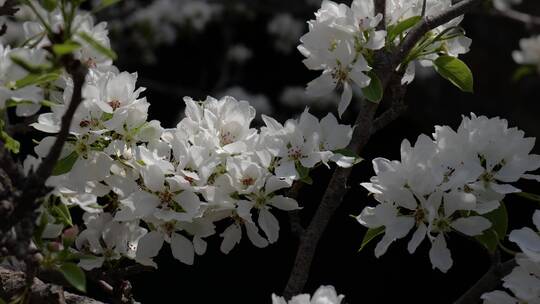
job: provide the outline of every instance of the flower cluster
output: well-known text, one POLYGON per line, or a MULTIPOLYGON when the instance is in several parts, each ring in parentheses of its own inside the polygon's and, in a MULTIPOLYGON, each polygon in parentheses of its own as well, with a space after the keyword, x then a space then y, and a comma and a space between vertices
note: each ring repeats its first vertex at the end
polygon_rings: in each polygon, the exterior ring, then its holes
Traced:
POLYGON ((520 192, 520 190, 509 184, 523 178, 538 180, 538 176, 525 173, 540 168, 540 155, 529 154, 535 143, 535 138, 524 138, 524 133, 516 128, 509 128, 506 120, 497 118, 478 117, 471 113, 471 117, 465 117, 456 132, 447 126, 437 126, 432 139, 425 135, 420 135, 414 147, 405 139, 401 146, 401 161, 392 161, 382 158, 373 159, 373 163, 376 176, 372 177, 370 182, 362 184, 375 198, 380 203, 375 207, 366 207, 357 218, 360 223, 369 228, 384 227, 385 234, 376 247, 374 254, 378 257, 385 253, 389 245, 397 239, 405 237, 411 229, 415 230, 408 245, 408 252, 413 253, 426 236, 431 243, 430 258, 434 267, 446 272, 452 265, 451 255, 445 240, 445 234, 457 231, 468 236, 476 236, 481 234, 493 224, 482 215, 498 208, 505 195, 509 193, 520 192))
MULTIPOLYGON (((353 92, 353 83, 362 88, 369 85, 373 76, 368 73, 372 69, 373 52, 384 47, 391 49, 400 44, 411 28, 424 16, 434 16, 452 7, 452 0, 427 0, 423 8, 424 1, 416 0, 399 0, 387 1, 386 10, 386 30, 376 30, 383 16, 374 12, 373 2, 356 0, 349 6, 325 0, 319 10, 315 13, 316 19, 309 21, 309 32, 300 39, 302 44, 297 48, 306 58, 303 63, 310 69, 323 71, 321 76, 307 84, 307 93, 313 96, 324 96, 338 87, 342 89, 341 100, 337 110, 341 116, 350 103, 353 92)), ((469 51, 471 40, 464 36, 463 30, 459 27, 462 17, 458 17, 450 22, 436 28, 427 33, 408 55, 399 68, 404 73, 403 84, 407 84, 413 81, 415 74, 415 66, 418 61, 423 66, 433 66, 435 60, 441 56, 449 56, 456 57, 469 51)))
MULTIPOLYGON (((74 55, 89 68, 82 91, 82 102, 75 114, 60 159, 47 183, 53 190, 45 205, 54 206, 59 202, 67 206, 77 206, 83 209, 85 228, 74 243, 81 254, 95 257, 81 259, 80 265, 86 269, 98 268, 106 261, 127 257, 145 265, 155 266, 153 260, 165 242, 169 243, 174 257, 187 264, 193 264, 195 254, 204 254, 207 244, 205 238, 217 233, 217 221, 223 227, 221 251, 227 254, 241 240, 243 230, 255 246, 264 247, 277 241, 279 234, 279 223, 274 210, 294 210, 300 208, 295 200, 282 195, 296 181, 310 182, 309 170, 321 164, 328 166, 331 161, 342 167, 352 166, 357 159, 344 151, 352 136, 352 127, 340 124, 330 113, 320 121, 306 110, 296 119, 291 119, 282 124, 270 117, 262 115, 265 126, 259 129, 250 127, 257 111, 247 102, 227 96, 219 100, 211 97, 201 101, 185 98, 185 117, 173 129, 163 129, 158 121, 147 121, 149 104, 142 94, 145 89, 136 87, 137 73, 119 72, 109 59, 81 40, 81 47, 74 55)), ((47 134, 34 148, 36 156, 28 156, 24 163, 25 172, 34 171, 49 152, 61 127, 61 120, 71 101, 74 85, 69 75, 60 70, 50 81, 19 88, 10 86, 24 76, 15 72, 18 66, 11 63, 13 53, 26 55, 25 60, 46 61, 44 53, 33 54, 34 49, 24 48, 13 50, 3 46, 6 71, 2 75, 4 101, 17 102, 19 115, 30 115, 38 112, 40 103, 47 95, 49 111, 42 111, 32 127, 47 134)), ((105 22, 95 25, 89 15, 78 13, 73 23, 77 33, 84 33, 105 49, 109 44, 105 22)), ((44 33, 45 28, 38 23, 31 22, 26 25, 28 38, 41 37, 33 43, 46 46, 51 44, 44 33)), ((41 12, 52 21, 51 28, 59 30, 63 21, 59 11, 41 12)), ((62 231, 57 222, 48 224, 47 237, 55 238, 62 231)))
POLYGON ((502 279, 504 287, 512 292, 513 296, 505 291, 498 290, 483 294, 482 297, 484 304, 506 304, 529 303, 540 303, 540 209, 533 214, 533 222, 536 227, 536 231, 527 227, 517 230, 512 231, 509 236, 510 241, 516 243, 520 248, 522 252, 515 256, 518 266, 515 267, 511 273, 502 279))
POLYGON ((272 296, 272 304, 335 304, 340 304, 345 296, 343 295, 338 295, 334 287, 332 286, 320 286, 317 290, 311 297, 309 294, 303 294, 295 296, 288 302, 282 297, 276 296, 274 293, 272 296))
POLYGON ((533 36, 533 37, 521 39, 519 43, 520 45, 520 50, 513 51, 513 57, 516 63, 523 65, 529 65, 535 68, 540 72, 540 36, 533 36))
POLYGON ((297 48, 306 58, 303 63, 310 69, 323 71, 321 76, 310 82, 307 86, 307 93, 314 96, 323 96, 330 93, 338 86, 342 88, 341 100, 338 107, 338 111, 341 116, 351 101, 353 90, 353 83, 362 88, 368 86, 371 78, 366 74, 371 69, 366 58, 372 50, 377 50, 384 47, 386 31, 377 31, 375 28, 383 18, 381 14, 374 16, 373 11, 373 4, 369 1, 353 1, 351 7, 325 0, 319 10, 315 13, 316 19, 308 21, 309 32, 300 38, 302 44, 297 48))

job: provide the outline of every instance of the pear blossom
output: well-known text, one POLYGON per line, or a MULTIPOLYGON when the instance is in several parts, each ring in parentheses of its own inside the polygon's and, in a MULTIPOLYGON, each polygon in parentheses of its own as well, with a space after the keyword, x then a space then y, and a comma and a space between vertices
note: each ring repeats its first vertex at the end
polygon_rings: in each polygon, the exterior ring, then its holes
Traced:
POLYGON ((343 295, 338 295, 334 287, 332 286, 320 286, 311 297, 309 294, 302 294, 294 296, 288 302, 282 297, 272 294, 272 304, 341 304, 345 296, 343 295))
POLYGON ((322 74, 307 85, 307 94, 315 96, 323 96, 330 93, 339 86, 342 92, 338 110, 340 117, 344 112, 352 100, 353 85, 363 88, 369 85, 371 79, 366 73, 372 69, 365 58, 365 51, 370 50, 377 50, 383 48, 386 31, 378 31, 374 29, 382 19, 382 15, 374 16, 373 6, 364 1, 354 1, 351 7, 326 0, 321 4, 321 8, 315 13, 316 19, 308 22, 309 32, 300 38, 302 44, 297 48, 306 58, 303 63, 311 70, 322 70, 322 74))
POLYGON ((533 36, 528 38, 524 38, 519 41, 520 49, 513 52, 512 55, 515 62, 522 65, 530 65, 534 67, 540 72, 540 36, 533 36))
POLYGON ((517 244, 522 251, 516 255, 517 266, 513 269, 511 273, 504 277, 502 286, 509 291, 497 290, 485 293, 480 297, 484 300, 484 304, 528 303, 540 303, 540 221, 540 210, 535 210, 533 217, 533 221, 536 231, 527 227, 512 231, 509 236, 509 240, 517 244))
MULTIPOLYGON (((401 143, 401 161, 392 161, 382 158, 373 159, 373 166, 376 175, 369 182, 360 184, 372 194, 378 203, 375 207, 366 207, 357 218, 359 223, 371 229, 384 227, 385 234, 375 248, 375 256, 380 257, 394 241, 405 237, 413 230, 412 237, 408 244, 408 250, 411 255, 427 236, 432 245, 429 256, 434 267, 446 273, 453 263, 444 236, 453 231, 469 236, 478 236, 491 227, 492 223, 482 215, 499 208, 505 194, 522 191, 509 184, 520 179, 538 179, 539 176, 527 173, 540 168, 540 155, 530 154, 536 139, 524 137, 524 132, 515 128, 509 128, 506 120, 497 117, 493 118, 473 115, 464 118, 456 132, 447 126, 437 126, 432 138, 421 134, 413 147, 407 139, 401 143), (466 216, 470 212, 477 213, 466 216)), ((530 230, 515 232, 511 238, 522 239, 532 235, 530 230)))

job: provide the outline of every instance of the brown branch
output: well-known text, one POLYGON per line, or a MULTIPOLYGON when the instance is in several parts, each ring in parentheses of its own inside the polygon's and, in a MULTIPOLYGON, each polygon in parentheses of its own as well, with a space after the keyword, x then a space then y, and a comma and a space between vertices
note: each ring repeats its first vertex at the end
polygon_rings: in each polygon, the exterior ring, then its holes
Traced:
POLYGON ((489 12, 493 16, 500 17, 512 20, 523 24, 529 28, 540 28, 540 17, 531 15, 518 11, 512 9, 500 10, 495 9, 489 12))
MULTIPOLYGON (((105 304, 101 302, 88 297, 78 295, 64 291, 62 287, 52 284, 47 284, 35 277, 26 294, 29 300, 24 303, 43 304, 105 304)), ((0 267, 0 298, 7 300, 17 297, 24 293, 27 288, 26 275, 22 272, 10 270, 6 268, 0 267)))
POLYGON ((512 259, 504 263, 497 262, 493 264, 487 272, 467 291, 457 300, 453 304, 467 304, 478 303, 482 294, 491 291, 495 289, 499 286, 501 282, 501 278, 509 274, 516 265, 515 259, 512 259))
MULTIPOLYGON (((286 298, 290 298, 294 295, 301 293, 309 276, 311 266, 318 243, 334 213, 340 205, 346 193, 346 184, 352 170, 351 168, 339 168, 335 170, 320 204, 307 229, 301 237, 299 246, 292 271, 283 294, 286 298)), ((420 39, 432 29, 446 23, 470 10, 483 0, 465 0, 436 16, 426 16, 417 25, 413 27, 400 46, 394 53, 387 53, 380 51, 376 53, 376 63, 375 70, 380 79, 385 90, 385 99, 389 98, 389 94, 400 91, 395 88, 401 87, 401 82, 396 81, 397 68, 402 61, 409 53, 420 39)), ((359 154, 370 139, 374 125, 374 118, 379 105, 363 100, 356 121, 356 126, 349 148, 359 154)))

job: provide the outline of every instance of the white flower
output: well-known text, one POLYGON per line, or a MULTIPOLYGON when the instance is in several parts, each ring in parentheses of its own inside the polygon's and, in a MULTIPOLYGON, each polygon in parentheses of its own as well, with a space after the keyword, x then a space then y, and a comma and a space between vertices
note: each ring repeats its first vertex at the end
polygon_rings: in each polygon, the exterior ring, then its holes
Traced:
POLYGON ((320 286, 317 290, 311 297, 309 294, 302 294, 294 296, 291 300, 287 302, 283 297, 276 296, 275 294, 272 294, 272 304, 340 304, 345 296, 343 295, 338 295, 334 287, 332 286, 320 286))
POLYGON ((532 65, 536 67, 540 72, 540 35, 521 39, 519 43, 520 45, 520 50, 513 51, 513 57, 516 63, 524 65, 532 65))

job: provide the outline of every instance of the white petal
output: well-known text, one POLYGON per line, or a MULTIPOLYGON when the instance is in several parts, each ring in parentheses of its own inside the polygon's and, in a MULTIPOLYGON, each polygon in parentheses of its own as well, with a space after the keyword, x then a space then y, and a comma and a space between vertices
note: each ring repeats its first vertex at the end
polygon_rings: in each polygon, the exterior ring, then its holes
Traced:
POLYGON ((473 236, 480 235, 484 231, 492 226, 491 222, 485 218, 480 216, 472 216, 464 218, 459 218, 451 223, 451 227, 469 236, 473 236))
POLYGON ((311 96, 318 97, 330 94, 336 87, 337 83, 332 76, 330 72, 325 71, 317 78, 308 83, 306 89, 306 94, 311 96))
POLYGON ((221 244, 220 249, 223 253, 228 254, 235 246, 235 245, 239 243, 241 239, 241 230, 239 226, 235 224, 231 224, 220 236, 224 238, 221 244))
POLYGON ((513 230, 509 235, 509 240, 516 243, 523 251, 528 250, 538 252, 540 253, 540 235, 528 227, 523 228, 518 230, 513 230))
POLYGON ((245 224, 246 230, 248 237, 254 246, 261 248, 268 246, 268 241, 261 236, 258 229, 255 225, 256 224, 246 222, 245 224))
POLYGON ((437 268, 445 274, 451 267, 453 262, 451 257, 451 253, 447 247, 444 236, 441 232, 435 239, 432 244, 432 246, 429 252, 429 255, 433 268, 437 268))
POLYGON ((415 252, 417 248, 424 239, 426 235, 427 229, 426 225, 422 223, 421 223, 416 230, 408 244, 408 251, 411 255, 415 252))
POLYGON ((533 222, 537 229, 537 231, 540 231, 540 210, 536 210, 533 215, 533 222))
POLYGON ((291 198, 280 195, 277 195, 270 199, 269 204, 279 209, 286 211, 296 210, 301 208, 298 205, 297 201, 291 198))
POLYGON ((171 250, 174 257, 184 263, 188 265, 192 265, 194 261, 194 250, 193 243, 188 239, 185 236, 175 233, 171 240, 171 250))
POLYGON ((507 293, 503 291, 496 290, 491 292, 482 294, 480 299, 484 300, 483 304, 517 304, 518 300, 512 297, 507 293))
POLYGON ((344 80, 343 85, 343 90, 340 101, 338 107, 338 112, 340 118, 349 105, 352 99, 352 88, 348 82, 344 80))
POLYGON ((155 231, 151 231, 142 237, 138 242, 136 254, 136 258, 142 258, 140 259, 151 258, 157 256, 163 244, 164 240, 162 233, 155 231))
POLYGON ((265 233, 270 243, 274 243, 278 239, 279 235, 279 223, 275 216, 266 209, 261 209, 259 215, 258 219, 258 223, 261 228, 265 233))
POLYGON ((207 248, 207 242, 199 237, 195 236, 193 240, 194 249, 196 254, 198 255, 202 255, 206 252, 207 248))

